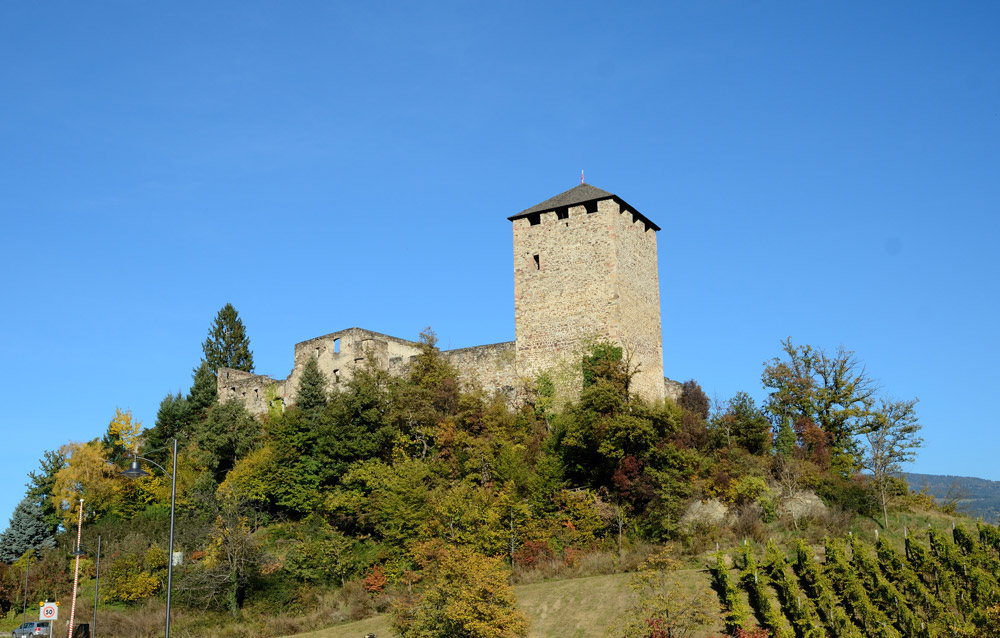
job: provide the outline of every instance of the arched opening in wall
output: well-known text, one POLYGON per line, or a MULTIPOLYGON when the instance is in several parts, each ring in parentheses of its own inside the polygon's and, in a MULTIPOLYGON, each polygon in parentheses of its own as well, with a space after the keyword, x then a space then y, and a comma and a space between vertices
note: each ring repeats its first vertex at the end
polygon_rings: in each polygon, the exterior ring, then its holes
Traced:
POLYGON ((340 352, 340 338, 335 338, 333 344, 333 350, 335 354, 340 352))

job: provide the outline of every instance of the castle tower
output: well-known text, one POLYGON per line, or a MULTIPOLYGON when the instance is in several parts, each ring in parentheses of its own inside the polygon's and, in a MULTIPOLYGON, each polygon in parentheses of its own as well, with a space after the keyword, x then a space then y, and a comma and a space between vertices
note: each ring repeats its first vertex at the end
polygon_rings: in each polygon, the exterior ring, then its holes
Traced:
POLYGON ((544 370, 573 369, 586 339, 598 335, 616 342, 631 354, 633 366, 638 364, 640 370, 633 380, 633 391, 649 399, 662 399, 665 395, 657 263, 656 232, 660 228, 617 196, 584 183, 509 218, 513 223, 516 354, 519 373, 533 376, 544 370))

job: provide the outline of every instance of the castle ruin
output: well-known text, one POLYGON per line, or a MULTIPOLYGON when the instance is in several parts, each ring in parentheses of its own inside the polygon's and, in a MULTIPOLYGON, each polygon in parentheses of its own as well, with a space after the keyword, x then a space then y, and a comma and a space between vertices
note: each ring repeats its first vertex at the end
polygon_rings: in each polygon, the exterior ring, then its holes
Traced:
MULTIPOLYGON (((580 357, 589 340, 602 337, 621 345, 637 372, 632 383, 633 391, 651 401, 679 395, 679 384, 664 377, 657 263, 656 233, 660 228, 616 195, 586 184, 582 184, 508 218, 513 224, 515 341, 443 351, 443 355, 458 369, 462 381, 503 393, 515 401, 523 387, 543 372, 568 380, 563 385, 578 383, 580 357)), ((420 343, 358 328, 350 328, 295 344, 293 370, 282 380, 226 368, 217 371, 219 401, 240 400, 253 414, 267 412, 269 395, 290 403, 297 394, 299 380, 307 360, 315 357, 332 390, 351 377, 354 369, 370 362, 396 374, 404 374, 412 357, 419 353, 420 343)))

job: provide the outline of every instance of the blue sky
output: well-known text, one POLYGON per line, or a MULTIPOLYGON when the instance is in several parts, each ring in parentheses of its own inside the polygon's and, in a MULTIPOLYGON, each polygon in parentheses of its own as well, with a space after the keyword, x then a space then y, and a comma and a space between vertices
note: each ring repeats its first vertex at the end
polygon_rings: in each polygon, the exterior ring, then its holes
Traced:
POLYGON ((290 3, 242 1, 202 3, 101 2, 4 3, 0 8, 0 202, 6 289, 0 321, 0 384, 8 393, 0 419, 5 455, 0 494, 0 526, 5 525, 44 449, 101 436, 118 405, 151 426, 163 395, 188 388, 210 323, 223 304, 233 302, 247 326, 258 371, 283 378, 291 370, 293 343, 355 325, 411 339, 429 324, 448 348, 514 339, 511 231, 507 217, 575 185, 583 168, 590 184, 618 194, 663 228, 658 237, 665 371, 674 380, 697 379, 718 400, 743 390, 763 399, 759 373, 789 335, 798 343, 853 349, 890 396, 917 398, 926 446, 911 471, 999 478, 995 396, 998 374, 996 234, 1000 183, 1000 13, 995 3, 727 2, 667 3, 290 3))

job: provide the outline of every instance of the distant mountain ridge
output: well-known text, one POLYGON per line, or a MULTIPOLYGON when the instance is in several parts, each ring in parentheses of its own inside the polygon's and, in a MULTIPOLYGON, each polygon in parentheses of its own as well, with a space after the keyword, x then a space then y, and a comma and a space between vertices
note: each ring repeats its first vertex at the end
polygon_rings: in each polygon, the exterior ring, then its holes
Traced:
POLYGON ((912 490, 919 491, 926 488, 939 504, 955 503, 958 511, 976 518, 982 517, 988 523, 997 524, 1000 519, 1000 481, 994 481, 973 477, 908 473, 903 473, 904 478, 912 490))

